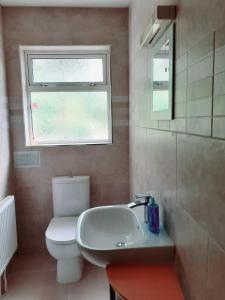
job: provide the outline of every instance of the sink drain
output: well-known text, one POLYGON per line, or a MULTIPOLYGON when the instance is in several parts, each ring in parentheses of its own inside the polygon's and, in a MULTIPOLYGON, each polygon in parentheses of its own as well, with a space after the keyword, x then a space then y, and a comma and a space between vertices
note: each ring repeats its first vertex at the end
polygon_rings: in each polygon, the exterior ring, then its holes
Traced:
POLYGON ((129 245, 125 242, 118 242, 117 244, 116 242, 116 247, 125 247, 129 245))

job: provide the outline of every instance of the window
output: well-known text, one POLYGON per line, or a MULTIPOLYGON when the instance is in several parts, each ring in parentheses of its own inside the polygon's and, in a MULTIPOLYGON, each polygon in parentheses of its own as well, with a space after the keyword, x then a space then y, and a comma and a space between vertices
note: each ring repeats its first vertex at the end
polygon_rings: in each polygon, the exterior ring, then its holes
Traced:
POLYGON ((26 145, 31 146, 67 145, 86 144, 107 144, 112 143, 111 97, 110 68, 110 46, 20 46, 21 69, 23 92, 23 103, 26 145))

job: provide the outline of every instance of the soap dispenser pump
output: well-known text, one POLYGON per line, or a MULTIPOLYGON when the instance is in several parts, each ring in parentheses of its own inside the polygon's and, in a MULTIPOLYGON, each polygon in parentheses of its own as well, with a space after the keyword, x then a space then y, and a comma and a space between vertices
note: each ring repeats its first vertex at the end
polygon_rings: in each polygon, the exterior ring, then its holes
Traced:
POLYGON ((148 205, 148 209, 147 207, 148 213, 148 223, 149 229, 152 233, 157 234, 159 234, 160 230, 159 215, 159 206, 156 202, 154 197, 151 197, 150 199, 150 203, 148 205))

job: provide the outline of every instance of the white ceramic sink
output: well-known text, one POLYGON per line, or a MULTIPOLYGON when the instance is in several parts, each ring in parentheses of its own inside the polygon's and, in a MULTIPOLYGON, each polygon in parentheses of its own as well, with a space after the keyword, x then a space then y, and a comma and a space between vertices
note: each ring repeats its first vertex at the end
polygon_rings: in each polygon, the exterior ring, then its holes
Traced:
POLYGON ((97 250, 105 250, 114 249, 120 247, 125 247, 134 245, 144 240, 144 232, 134 212, 130 209, 125 207, 111 206, 107 206, 105 207, 99 207, 87 210, 83 213, 79 219, 78 224, 78 239, 80 244, 85 247, 97 250))
POLYGON ((130 209, 125 205, 116 205, 114 206, 105 206, 88 209, 80 215, 77 225, 77 241, 83 255, 86 259, 95 264, 103 267, 110 263, 117 263, 160 262, 167 262, 173 259, 174 251, 174 244, 163 229, 159 235, 155 235, 149 232, 144 221, 137 216, 134 209, 130 209))

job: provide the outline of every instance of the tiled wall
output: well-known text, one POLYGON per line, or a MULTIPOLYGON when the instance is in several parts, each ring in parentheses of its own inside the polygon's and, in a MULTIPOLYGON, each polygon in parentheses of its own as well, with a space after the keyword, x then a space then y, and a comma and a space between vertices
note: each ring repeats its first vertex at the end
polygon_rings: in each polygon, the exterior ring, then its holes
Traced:
POLYGON ((10 187, 10 157, 9 136, 9 132, 8 111, 8 101, 6 91, 5 65, 4 53, 3 46, 2 11, 0 7, 0 201, 8 194, 10 187))
POLYGON ((174 240, 177 248, 176 265, 185 294, 187 300, 220 300, 225 299, 225 237, 224 233, 225 223, 225 140, 225 66, 225 4, 224 0, 181 0, 177 1, 178 7, 178 16, 176 22, 176 56, 175 119, 171 121, 149 121, 149 91, 148 50, 140 49, 139 44, 140 37, 151 16, 153 8, 156 4, 169 3, 173 1, 133 1, 130 13, 130 177, 131 193, 146 191, 155 191, 164 211, 164 218, 165 224, 174 240))
POLYGON ((213 117, 213 136, 225 139, 225 129, 224 131, 225 125, 225 83, 224 85, 225 79, 225 33, 224 35, 225 30, 225 26, 223 26, 218 30, 216 31, 215 36, 215 56, 214 79, 214 94, 213 117))
POLYGON ((24 133, 22 113, 22 101, 20 77, 18 45, 51 45, 108 44, 112 45, 111 59, 112 89, 113 133, 114 141, 113 145, 101 146, 91 146, 36 148, 40 152, 41 168, 14 169, 14 180, 17 205, 17 213, 20 251, 42 250, 45 246, 44 233, 52 214, 51 177, 58 175, 91 175, 91 200, 92 206, 127 202, 129 193, 128 162, 128 57, 128 9, 48 8, 10 8, 4 7, 3 11, 4 21, 4 30, 6 61, 11 127, 12 147, 14 151, 28 150, 24 147, 24 133))

